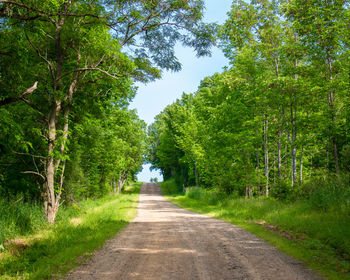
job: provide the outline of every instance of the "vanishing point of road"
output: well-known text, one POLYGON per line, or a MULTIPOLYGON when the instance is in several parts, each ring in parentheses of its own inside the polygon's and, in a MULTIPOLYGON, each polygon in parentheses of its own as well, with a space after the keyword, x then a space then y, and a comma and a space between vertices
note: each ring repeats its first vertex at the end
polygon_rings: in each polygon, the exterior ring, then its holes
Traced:
POLYGON ((235 279, 239 280, 248 279, 284 280, 307 279, 322 279, 298 261, 287 256, 259 238, 232 224, 182 209, 166 201, 162 196, 158 185, 154 183, 144 183, 141 190, 137 217, 121 232, 107 242, 103 248, 95 253, 91 260, 70 272, 66 279, 75 280, 113 280, 140 279, 168 280, 177 279, 183 280, 192 279, 214 280, 235 279))

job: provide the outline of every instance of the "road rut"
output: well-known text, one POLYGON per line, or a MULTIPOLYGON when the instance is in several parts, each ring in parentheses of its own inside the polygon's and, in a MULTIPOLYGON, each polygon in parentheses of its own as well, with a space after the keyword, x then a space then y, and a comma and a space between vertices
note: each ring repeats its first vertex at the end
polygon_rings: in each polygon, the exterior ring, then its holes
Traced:
POLYGON ((153 183, 144 183, 141 191, 137 217, 121 232, 115 237, 109 240, 102 249, 96 252, 91 260, 75 269, 68 274, 66 279, 73 280, 81 279, 85 280, 94 279, 109 280, 116 279, 120 280, 129 279, 199 279, 203 280, 216 279, 220 280, 227 279, 251 279, 255 280, 272 279, 290 280, 299 279, 322 279, 300 262, 282 253, 257 237, 234 225, 180 208, 166 201, 162 196, 158 185, 153 183))

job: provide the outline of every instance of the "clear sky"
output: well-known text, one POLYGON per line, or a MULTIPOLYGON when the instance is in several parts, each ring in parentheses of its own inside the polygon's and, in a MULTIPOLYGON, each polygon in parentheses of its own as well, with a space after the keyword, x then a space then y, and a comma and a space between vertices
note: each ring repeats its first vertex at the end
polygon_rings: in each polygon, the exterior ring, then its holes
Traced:
MULTIPOLYGON (((172 103, 182 96, 182 92, 191 93, 196 91, 202 79, 217 72, 222 72, 222 68, 228 65, 228 61, 218 48, 212 48, 212 57, 207 57, 197 58, 192 49, 183 47, 179 44, 176 48, 176 54, 182 66, 182 70, 176 73, 170 72, 164 72, 162 79, 156 81, 148 84, 137 84, 138 88, 137 94, 130 107, 132 109, 136 109, 140 118, 144 120, 148 125, 152 123, 155 116, 161 112, 166 106, 172 103)), ((205 22, 215 22, 221 24, 226 20, 226 15, 230 8, 232 0, 205 0, 206 5, 205 22)), ((138 175, 138 181, 150 182, 150 178, 158 177, 158 181, 162 181, 162 177, 160 173, 156 171, 151 172, 149 169, 150 165, 144 165, 142 171, 138 175)))

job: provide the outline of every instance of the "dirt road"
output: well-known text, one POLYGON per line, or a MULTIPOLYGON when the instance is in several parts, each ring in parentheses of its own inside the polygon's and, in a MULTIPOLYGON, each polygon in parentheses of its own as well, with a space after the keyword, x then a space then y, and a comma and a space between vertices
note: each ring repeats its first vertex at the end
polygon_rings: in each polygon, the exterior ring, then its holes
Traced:
POLYGON ((219 279, 279 279, 283 280, 300 279, 320 279, 298 261, 286 256, 270 245, 253 235, 233 225, 179 208, 164 200, 157 185, 150 183, 145 183, 141 190, 137 216, 130 225, 114 238, 108 241, 104 247, 86 264, 82 265, 71 272, 66 279, 78 280, 103 279, 109 280, 138 279, 182 279, 219 279))

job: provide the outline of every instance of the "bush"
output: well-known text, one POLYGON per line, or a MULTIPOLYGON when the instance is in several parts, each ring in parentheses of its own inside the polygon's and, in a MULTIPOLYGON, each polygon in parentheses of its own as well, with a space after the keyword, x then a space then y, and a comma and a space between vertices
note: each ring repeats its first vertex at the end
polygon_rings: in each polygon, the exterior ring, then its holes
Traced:
POLYGON ((198 187, 190 187, 186 189, 186 196, 189 198, 193 199, 200 200, 202 196, 202 189, 198 187))
POLYGON ((315 209, 324 211, 333 210, 337 211, 350 208, 350 196, 349 179, 349 175, 338 175, 340 176, 335 176, 319 177, 305 185, 305 189, 309 203, 315 209))
POLYGON ((192 187, 186 189, 186 196, 191 199, 200 200, 204 202, 209 205, 216 205, 223 202, 228 199, 228 195, 225 193, 216 189, 213 189, 209 190, 199 187, 192 187))
POLYGON ((176 183, 174 179, 171 179, 160 183, 161 189, 163 194, 168 195, 173 195, 183 193, 183 190, 181 186, 177 184, 176 183))
POLYGON ((277 182, 271 186, 270 193, 271 197, 284 201, 294 201, 298 199, 305 198, 305 194, 304 185, 301 185, 303 186, 297 185, 291 186, 291 183, 286 181, 281 180, 277 182))
POLYGON ((292 186, 291 185, 291 184, 281 180, 271 186, 270 193, 271 196, 280 200, 289 200, 293 197, 293 193, 294 191, 292 186))

